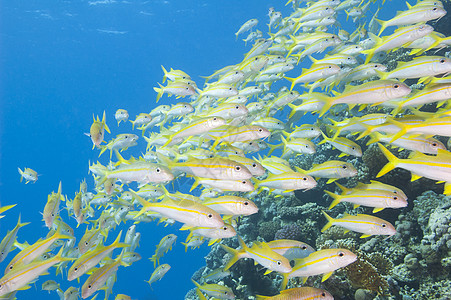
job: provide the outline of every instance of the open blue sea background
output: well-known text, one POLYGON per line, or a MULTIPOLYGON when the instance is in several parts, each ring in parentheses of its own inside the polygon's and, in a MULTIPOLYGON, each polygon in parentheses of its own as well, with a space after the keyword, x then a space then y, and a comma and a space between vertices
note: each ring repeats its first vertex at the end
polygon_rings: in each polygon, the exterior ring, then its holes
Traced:
MULTIPOLYGON (((259 19, 258 29, 267 32, 268 8, 273 6, 286 17, 291 11, 291 6, 285 6, 285 1, 238 0, 220 1, 192 0, 148 1, 12 1, 0 0, 0 135, 0 196, 1 206, 18 203, 0 222, 0 237, 5 236, 6 232, 14 227, 20 213, 22 221, 32 223, 19 231, 18 241, 33 243, 48 233, 41 215, 49 193, 56 190, 61 180, 64 195, 72 199, 85 177, 90 191, 94 189, 92 177, 88 173, 89 161, 96 162, 99 150, 92 150, 92 142, 84 133, 89 131, 93 115, 101 115, 105 111, 112 134, 105 135, 108 141, 120 133, 132 132, 131 122, 117 126, 113 115, 118 108, 127 109, 132 120, 140 112, 148 112, 156 106, 156 93, 153 89, 164 77, 160 66, 186 71, 201 89, 204 81, 199 75, 209 75, 223 66, 239 63, 250 48, 234 35, 240 26, 251 17, 259 19), (31 167, 41 175, 35 184, 20 183, 17 168, 31 167)), ((202 266, 210 247, 204 245, 199 249, 185 251, 180 242, 185 240, 187 233, 178 231, 180 224, 164 227, 155 223, 138 224, 137 230, 142 234, 138 251, 144 259, 127 268, 120 267, 113 292, 130 295, 134 299, 182 299, 188 290, 194 287, 190 280, 192 273, 202 266), (154 284, 151 290, 146 282, 154 269, 148 257, 152 256, 160 239, 170 233, 177 233, 178 241, 174 248, 161 259, 159 263, 169 263, 172 267, 163 280, 154 284)), ((53 267, 48 276, 42 276, 29 290, 18 292, 18 299, 58 299, 56 293, 49 294, 41 289, 41 284, 49 279, 60 281, 63 291, 72 285, 80 287, 87 277, 83 276, 80 283, 66 281, 66 275, 55 278, 53 267)), ((382 20, 394 17, 394 10, 407 9, 402 1, 387 2, 379 15, 382 20)), ((137 156, 145 151, 145 140, 140 136, 139 146, 130 149, 124 154, 137 156)), ((110 244, 122 228, 124 234, 131 221, 111 231, 106 244, 110 244)), ((65 222, 75 228, 77 222, 63 208, 61 214, 65 222)), ((292 77, 299 76, 302 67, 308 67, 311 63, 307 60, 286 75, 292 77)), ((345 22, 345 16, 342 12, 338 18, 349 32, 355 30, 352 21, 345 22)), ((172 188, 186 191, 190 186, 179 179, 172 188)), ((0 272, 18 252, 14 250, 0 265, 0 272)), ((173 104, 183 100, 164 96, 160 103, 173 104)), ((85 224, 74 231, 80 240, 86 228, 85 224)), ((273 92, 283 85, 288 85, 288 81, 283 80, 274 86, 273 92)), ((108 152, 99 159, 104 164, 108 163, 108 152)), ((302 121, 311 123, 315 120, 310 116, 302 121)), ((377 6, 373 5, 370 11, 374 12, 377 6)), ((121 251, 115 250, 113 257, 121 251)), ((98 299, 103 298, 102 291, 98 299)))

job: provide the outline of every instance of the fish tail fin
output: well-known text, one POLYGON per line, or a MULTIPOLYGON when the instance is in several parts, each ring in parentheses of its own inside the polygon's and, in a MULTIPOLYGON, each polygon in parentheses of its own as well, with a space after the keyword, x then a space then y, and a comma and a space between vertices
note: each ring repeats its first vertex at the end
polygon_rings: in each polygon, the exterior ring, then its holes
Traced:
POLYGON ((289 278, 289 273, 284 273, 280 275, 284 276, 283 277, 280 288, 280 290, 285 290, 287 286, 289 278))
POLYGON ((375 18, 375 22, 376 20, 381 26, 381 28, 378 34, 379 37, 386 28, 387 26, 387 21, 385 21, 375 18))
POLYGON ((288 106, 292 109, 290 113, 288 118, 291 118, 297 111, 297 106, 291 103, 288 103, 288 106))
POLYGON ((20 182, 22 182, 23 178, 23 176, 24 172, 19 168, 18 167, 18 171, 20 174, 21 175, 20 182))
POLYGON ((380 150, 381 150, 384 155, 388 160, 388 162, 379 172, 376 176, 376 178, 380 177, 384 175, 394 169, 399 164, 399 160, 401 160, 395 156, 387 149, 381 144, 379 143, 378 145, 380 150))
POLYGON ((271 144, 267 144, 270 149, 267 155, 268 155, 268 156, 272 154, 272 152, 284 144, 282 143, 278 144, 274 144, 276 145, 271 144))
POLYGON ((162 83, 164 83, 167 78, 167 73, 168 73, 166 69, 165 69, 163 65, 161 65, 161 67, 164 73, 163 79, 162 83))
POLYGON ((117 166, 121 164, 130 164, 130 162, 128 160, 124 159, 122 155, 120 154, 118 150, 114 149, 114 151, 115 155, 118 160, 118 162, 116 162, 115 166, 117 166))
POLYGON ((140 203, 143 207, 134 218, 136 219, 138 217, 146 212, 151 205, 151 203, 150 203, 143 198, 138 195, 133 191, 129 190, 140 203))
POLYGON ((158 259, 156 254, 155 254, 150 258, 149 258, 154 264, 154 269, 156 267, 157 261, 158 259))
POLYGON ((352 189, 346 188, 346 187, 342 185, 337 182, 334 183, 338 186, 336 187, 339 187, 341 190, 343 195, 344 194, 348 194, 351 190, 352 189))
POLYGON ((326 190, 324 192, 333 198, 333 200, 330 206, 329 205, 329 209, 331 209, 341 202, 341 196, 326 190))
POLYGON ((366 145, 367 145, 367 146, 378 142, 385 136, 383 135, 382 134, 378 132, 375 132, 370 134, 370 138, 366 145))
POLYGON ((197 288, 201 288, 201 285, 192 279, 191 280, 195 285, 197 288))
POLYGON ((324 103, 324 104, 319 113, 319 117, 320 117, 326 113, 332 106, 333 105, 333 101, 332 97, 331 97, 324 95, 318 95, 318 100, 319 100, 324 103))
POLYGON ((237 250, 222 244, 219 245, 228 253, 232 255, 232 258, 228 261, 224 267, 224 271, 226 271, 231 267, 238 261, 239 257, 239 250, 237 250))
POLYGON ((155 87, 154 86, 154 90, 158 93, 157 95, 156 102, 158 103, 159 100, 163 94, 163 86, 159 83, 158 82, 159 88, 155 87))
POLYGON ((190 189, 190 192, 196 188, 199 184, 199 182, 200 178, 198 177, 193 178, 195 179, 195 180, 190 189))
POLYGON ((325 212, 324 211, 322 212, 323 214, 326 218, 328 222, 321 230, 321 232, 324 232, 325 231, 332 226, 333 226, 335 219, 331 217, 325 212))
POLYGON ((324 134, 325 133, 321 131, 321 134, 323 138, 323 140, 322 140, 317 144, 319 145, 323 144, 330 140, 330 138, 324 134))
POLYGON ((23 227, 31 223, 29 222, 21 223, 21 216, 19 213, 19 216, 18 221, 16 226, 19 228, 23 227))
POLYGON ((100 145, 101 151, 100 149, 99 157, 108 149, 107 146, 103 145, 100 145))
POLYGON ((284 78, 291 82, 290 91, 292 91, 296 83, 295 80, 296 82, 296 78, 292 78, 284 76, 284 78))

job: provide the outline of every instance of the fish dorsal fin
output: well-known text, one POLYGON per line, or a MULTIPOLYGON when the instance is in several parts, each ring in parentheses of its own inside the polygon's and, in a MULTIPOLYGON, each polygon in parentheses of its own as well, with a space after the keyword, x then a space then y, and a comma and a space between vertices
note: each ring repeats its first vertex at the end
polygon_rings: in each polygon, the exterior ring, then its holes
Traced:
POLYGON ((411 180, 412 182, 417 180, 421 178, 423 176, 420 176, 416 174, 412 173, 411 176, 411 180))

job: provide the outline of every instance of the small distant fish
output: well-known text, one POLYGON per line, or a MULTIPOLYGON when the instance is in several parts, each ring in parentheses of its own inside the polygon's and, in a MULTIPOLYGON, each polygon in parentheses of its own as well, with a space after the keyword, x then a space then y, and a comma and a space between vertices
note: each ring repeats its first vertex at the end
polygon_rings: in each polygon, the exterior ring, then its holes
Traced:
POLYGON ((111 133, 109 128, 106 123, 105 118, 105 112, 104 110, 102 120, 100 121, 99 117, 95 118, 93 115, 93 123, 90 128, 90 133, 85 133, 85 135, 89 136, 91 139, 93 143, 93 149, 96 147, 100 147, 100 145, 104 140, 104 133, 105 129, 108 133, 111 133))
POLYGON ((127 110, 123 109, 118 109, 115 114, 115 119, 118 121, 118 127, 121 121, 127 122, 129 117, 127 110))
POLYGON ((156 248, 155 254, 149 259, 153 262, 154 262, 154 267, 158 264, 159 266, 159 259, 166 253, 170 250, 172 250, 172 245, 176 242, 177 236, 174 234, 169 234, 162 238, 156 248))
POLYGON ((162 264, 157 267, 151 275, 149 280, 147 282, 151 288, 152 283, 162 279, 167 272, 171 269, 171 266, 168 264, 162 264))
POLYGON ((21 183, 24 178, 26 182, 24 183, 28 184, 30 182, 34 183, 38 180, 38 176, 37 172, 30 168, 24 168, 23 172, 19 167, 18 170, 18 171, 21 176, 20 182, 21 180, 21 183))
POLYGON ((258 20, 256 19, 251 19, 247 21, 246 21, 235 34, 237 40, 238 36, 239 35, 249 30, 250 30, 258 24, 258 20))

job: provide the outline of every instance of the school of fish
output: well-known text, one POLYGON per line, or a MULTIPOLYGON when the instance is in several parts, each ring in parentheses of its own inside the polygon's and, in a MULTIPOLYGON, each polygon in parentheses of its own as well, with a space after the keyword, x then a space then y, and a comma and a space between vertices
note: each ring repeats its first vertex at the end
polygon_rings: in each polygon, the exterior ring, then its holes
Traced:
MULTIPOLYGON (((328 212, 324 209, 325 225, 322 232, 333 226, 360 233, 362 238, 378 235, 388 238, 396 234, 395 226, 375 215, 379 210, 405 208, 409 200, 400 188, 374 180, 349 188, 342 185, 349 178, 357 175, 357 169, 347 161, 331 160, 306 170, 290 165, 290 160, 298 155, 315 155, 317 145, 328 143, 343 156, 362 157, 362 138, 369 137, 367 145, 376 143, 389 162, 376 175, 380 177, 397 167, 411 172, 412 181, 422 177, 445 183, 444 194, 451 194, 451 152, 434 136, 451 137, 451 112, 447 101, 451 98, 451 59, 434 53, 451 45, 451 38, 433 30, 433 24, 447 13, 439 0, 425 0, 407 5, 389 20, 377 20, 379 0, 321 0, 313 2, 290 0, 287 4, 294 8, 288 17, 272 8, 268 11, 267 36, 257 28, 259 20, 251 19, 243 24, 235 34, 237 39, 247 33, 244 43, 254 43, 238 64, 225 66, 205 78, 203 87, 182 70, 162 67, 163 79, 155 88, 157 106, 149 112, 142 112, 130 121, 135 132, 107 137, 115 129, 108 126, 105 111, 102 118, 95 116, 88 134, 101 161, 88 165, 95 181, 91 187, 84 180, 73 197, 63 194, 63 183, 43 203, 43 221, 50 233, 30 244, 18 242, 19 230, 29 224, 18 220, 1 242, 0 261, 7 260, 4 276, 0 280, 0 295, 5 299, 14 299, 52 267, 75 285, 64 292, 53 279, 42 283, 42 290, 57 292, 61 299, 96 298, 102 290, 107 300, 111 296, 118 269, 127 267, 141 259, 138 249, 141 236, 146 237, 145 222, 182 223, 181 231, 186 231, 185 250, 218 243, 230 256, 228 263, 193 284, 199 299, 235 299, 234 288, 214 283, 227 276, 233 276, 233 265, 240 259, 252 259, 269 273, 277 272, 282 280, 279 296, 256 295, 257 299, 334 299, 330 292, 313 287, 294 287, 286 289, 290 279, 300 277, 304 283, 309 276, 321 275, 325 281, 338 269, 353 263, 357 255, 346 249, 315 249, 303 242, 294 240, 244 241, 236 230, 238 220, 259 212, 259 203, 253 202, 252 197, 264 190, 276 197, 294 197, 294 191, 316 189, 318 179, 334 183, 342 192, 324 191, 332 200, 328 212), (372 214, 348 214, 333 218, 333 207, 342 202, 371 208, 372 214), (381 56, 401 48, 409 52, 408 59, 390 70, 380 62, 381 56), (171 191, 172 181, 181 178, 191 179, 192 186, 189 192, 171 191), (350 33, 344 30, 336 18, 341 13, 356 29, 350 33), (127 156, 127 148, 145 145, 145 152, 139 157, 127 156), (411 150, 409 158, 398 158, 387 147, 411 150), (304 124, 301 117, 309 113, 318 115, 317 124, 304 124), (233 249, 220 241, 237 237, 241 248, 233 249), (438 108, 434 113, 420 111, 421 107, 435 102, 438 108), (69 216, 77 219, 76 229, 64 222, 69 216), (167 104, 171 96, 187 99, 182 102, 167 104), (107 236, 114 236, 114 242, 105 246, 107 236), (386 33, 394 26, 399 26, 390 34, 386 33), (272 84, 281 86, 276 92, 272 84)), ((147 281, 152 288, 172 267, 160 262, 177 241, 177 232, 162 237, 151 259, 155 268, 147 281)), ((39 173, 29 168, 19 169, 22 181, 36 183, 39 173)), ((114 115, 117 126, 124 126, 130 119, 128 111, 121 108, 114 115)), ((130 299, 128 295, 118 294, 114 299, 130 299)), ((0 207, 1 214, 15 206, 0 207)))

